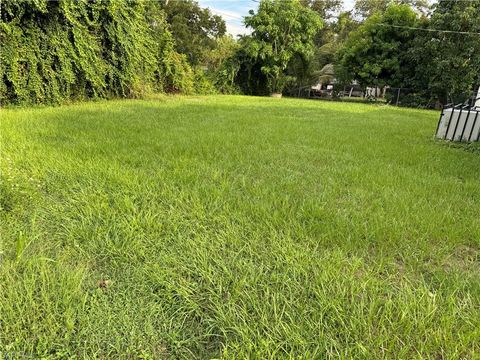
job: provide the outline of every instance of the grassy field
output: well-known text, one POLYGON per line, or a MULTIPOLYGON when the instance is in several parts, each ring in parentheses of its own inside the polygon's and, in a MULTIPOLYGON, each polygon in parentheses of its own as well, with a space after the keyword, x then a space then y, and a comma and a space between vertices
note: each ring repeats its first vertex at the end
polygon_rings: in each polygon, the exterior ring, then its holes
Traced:
POLYGON ((480 347, 480 153, 471 147, 453 146, 432 139, 439 113, 371 105, 285 99, 215 96, 209 97, 168 97, 149 100, 99 102, 52 108, 0 109, 1 164, 0 356, 60 358, 187 358, 276 359, 280 358, 431 359, 479 359, 480 347))

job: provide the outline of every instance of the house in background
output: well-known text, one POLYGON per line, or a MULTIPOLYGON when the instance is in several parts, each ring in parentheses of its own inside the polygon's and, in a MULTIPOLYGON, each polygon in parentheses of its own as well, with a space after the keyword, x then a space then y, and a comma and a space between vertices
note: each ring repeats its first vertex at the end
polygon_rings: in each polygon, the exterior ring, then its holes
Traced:
POLYGON ((338 89, 338 83, 335 77, 335 70, 333 64, 327 64, 320 70, 318 82, 310 88, 310 97, 333 97, 336 89, 336 96, 343 97, 359 97, 380 98, 384 98, 388 87, 380 88, 370 87, 362 88, 358 82, 354 81, 349 85, 343 86, 343 89, 338 89))
POLYGON ((311 87, 310 95, 314 97, 332 97, 333 95, 334 85, 336 81, 334 73, 334 64, 327 64, 320 70, 319 75, 318 82, 311 87))

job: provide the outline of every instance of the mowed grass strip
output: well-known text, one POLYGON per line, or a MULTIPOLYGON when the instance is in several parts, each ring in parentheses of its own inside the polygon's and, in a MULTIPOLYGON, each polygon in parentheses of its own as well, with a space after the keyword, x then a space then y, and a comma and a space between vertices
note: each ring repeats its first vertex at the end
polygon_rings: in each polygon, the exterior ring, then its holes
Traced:
POLYGON ((298 358, 475 359, 480 352, 480 153, 464 146, 454 147, 433 139, 438 113, 379 106, 287 99, 254 98, 237 96, 168 97, 145 101, 111 101, 50 108, 0 110, 1 168, 0 354, 53 358, 298 358))

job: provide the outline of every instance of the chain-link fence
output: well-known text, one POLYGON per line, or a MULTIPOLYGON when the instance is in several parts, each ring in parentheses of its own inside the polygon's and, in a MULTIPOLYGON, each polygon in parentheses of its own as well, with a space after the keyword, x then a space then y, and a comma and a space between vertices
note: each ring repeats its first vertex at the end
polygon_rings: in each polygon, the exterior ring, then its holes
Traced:
MULTIPOLYGON (((409 88, 404 88, 386 87, 382 88, 362 87, 359 85, 351 85, 329 84, 330 85, 306 86, 287 89, 284 95, 293 97, 331 100, 342 101, 367 102, 381 102, 392 105, 408 107, 432 109, 442 109, 442 102, 433 96, 429 96, 428 93, 409 88)), ((472 92, 471 95, 447 96, 443 102, 443 106, 447 103, 458 104, 463 103, 469 99, 468 101, 472 101, 478 96, 478 92, 472 92)))

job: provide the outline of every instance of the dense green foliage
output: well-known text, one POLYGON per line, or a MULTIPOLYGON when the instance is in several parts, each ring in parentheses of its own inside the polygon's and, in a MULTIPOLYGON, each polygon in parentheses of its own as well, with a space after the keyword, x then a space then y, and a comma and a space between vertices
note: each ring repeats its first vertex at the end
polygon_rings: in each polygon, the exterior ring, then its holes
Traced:
POLYGON ((240 69, 240 63, 238 53, 241 47, 241 42, 237 42, 232 36, 223 36, 217 40, 215 48, 204 53, 203 58, 204 65, 207 67, 207 75, 210 80, 217 91, 226 94, 238 93, 240 90, 237 82, 236 81, 236 77, 240 69))
POLYGON ((335 55, 345 40, 348 33, 357 27, 357 21, 352 18, 351 12, 341 12, 341 2, 334 0, 304 0, 300 2, 317 13, 324 21, 323 26, 317 30, 314 40, 314 45, 313 56, 307 58, 298 56, 293 59, 289 65, 287 70, 287 74, 295 79, 288 84, 287 91, 291 91, 308 84, 316 84, 319 80, 322 81, 322 69, 326 66, 330 66, 335 60, 335 55))
POLYGON ((376 12, 366 20, 357 30, 350 33, 348 40, 337 53, 338 59, 336 63, 339 77, 358 80, 363 86, 389 86, 409 89, 411 93, 411 105, 432 104, 437 102, 464 101, 480 84, 480 35, 480 2, 470 1, 442 1, 434 6, 432 17, 421 17, 408 5, 391 5, 383 12, 376 12), (447 33, 440 30, 454 31, 463 33, 447 33))
POLYGON ((0 28, 1 56, 0 80, 0 98, 2 102, 24 104, 47 103, 58 103, 67 99, 95 97, 135 97, 150 91, 174 88, 178 91, 191 91, 193 78, 188 78, 192 73, 189 64, 173 50, 173 39, 167 28, 163 13, 156 2, 104 0, 98 2, 69 0, 51 1, 43 0, 25 1, 3 0, 0 28))
POLYGON ((246 41, 246 53, 260 64, 261 70, 267 79, 267 87, 272 93, 281 92, 290 79, 285 72, 289 64, 294 57, 309 58, 313 53, 313 39, 323 24, 317 13, 305 7, 297 0, 261 0, 256 14, 252 9, 249 16, 245 17, 245 25, 253 30, 249 41, 246 41))
POLYGON ((170 31, 175 39, 175 47, 178 52, 186 55, 191 64, 196 65, 203 63, 205 53, 216 48, 216 41, 226 34, 226 26, 224 21, 220 16, 212 14, 209 9, 201 8, 197 2, 192 0, 159 0, 165 12, 170 31))
POLYGON ((423 33, 417 34, 411 51, 412 57, 418 65, 416 69, 416 75, 412 87, 425 90, 421 93, 425 97, 431 96, 444 102, 453 101, 462 101, 471 94, 475 87, 480 85, 480 1, 441 1, 435 8, 430 20, 424 22, 423 26, 433 29, 438 29, 468 32, 472 34, 440 33, 423 33))
POLYGON ((262 70, 262 64, 256 57, 252 57, 249 51, 249 44, 253 39, 249 36, 244 36, 239 39, 239 48, 235 54, 228 63, 231 69, 235 71, 235 75, 234 79, 241 92, 242 93, 248 95, 267 95, 271 93, 267 85, 267 79, 265 74, 262 70))
POLYGON ((437 120, 437 112, 306 100, 211 96, 207 97, 168 97, 163 101, 130 100, 88 103, 56 108, 0 110, 1 173, 0 192, 0 353, 7 358, 200 359, 281 359, 301 356, 310 359, 475 359, 480 352, 480 270, 478 254, 480 243, 480 154, 469 148, 447 146, 431 139, 437 120))
POLYGON ((339 53, 340 60, 338 65, 345 69, 351 80, 357 80, 361 83, 369 86, 382 87, 386 86, 401 87, 412 76, 413 71, 409 55, 411 43, 414 38, 414 33, 408 29, 393 27, 389 25, 415 27, 417 20, 416 13, 407 5, 392 5, 382 14, 377 13, 369 18, 365 22, 357 31, 353 32, 339 53))
POLYGON ((337 12, 342 9, 342 0, 300 0, 300 3, 304 6, 314 11, 319 15, 321 19, 325 20, 329 20, 335 17, 337 12))
POLYGON ((430 2, 427 0, 356 0, 354 10, 356 15, 361 17, 365 19, 373 15, 377 14, 381 14, 387 11, 388 7, 392 5, 406 5, 412 8, 417 12, 424 14, 428 12, 430 2))

